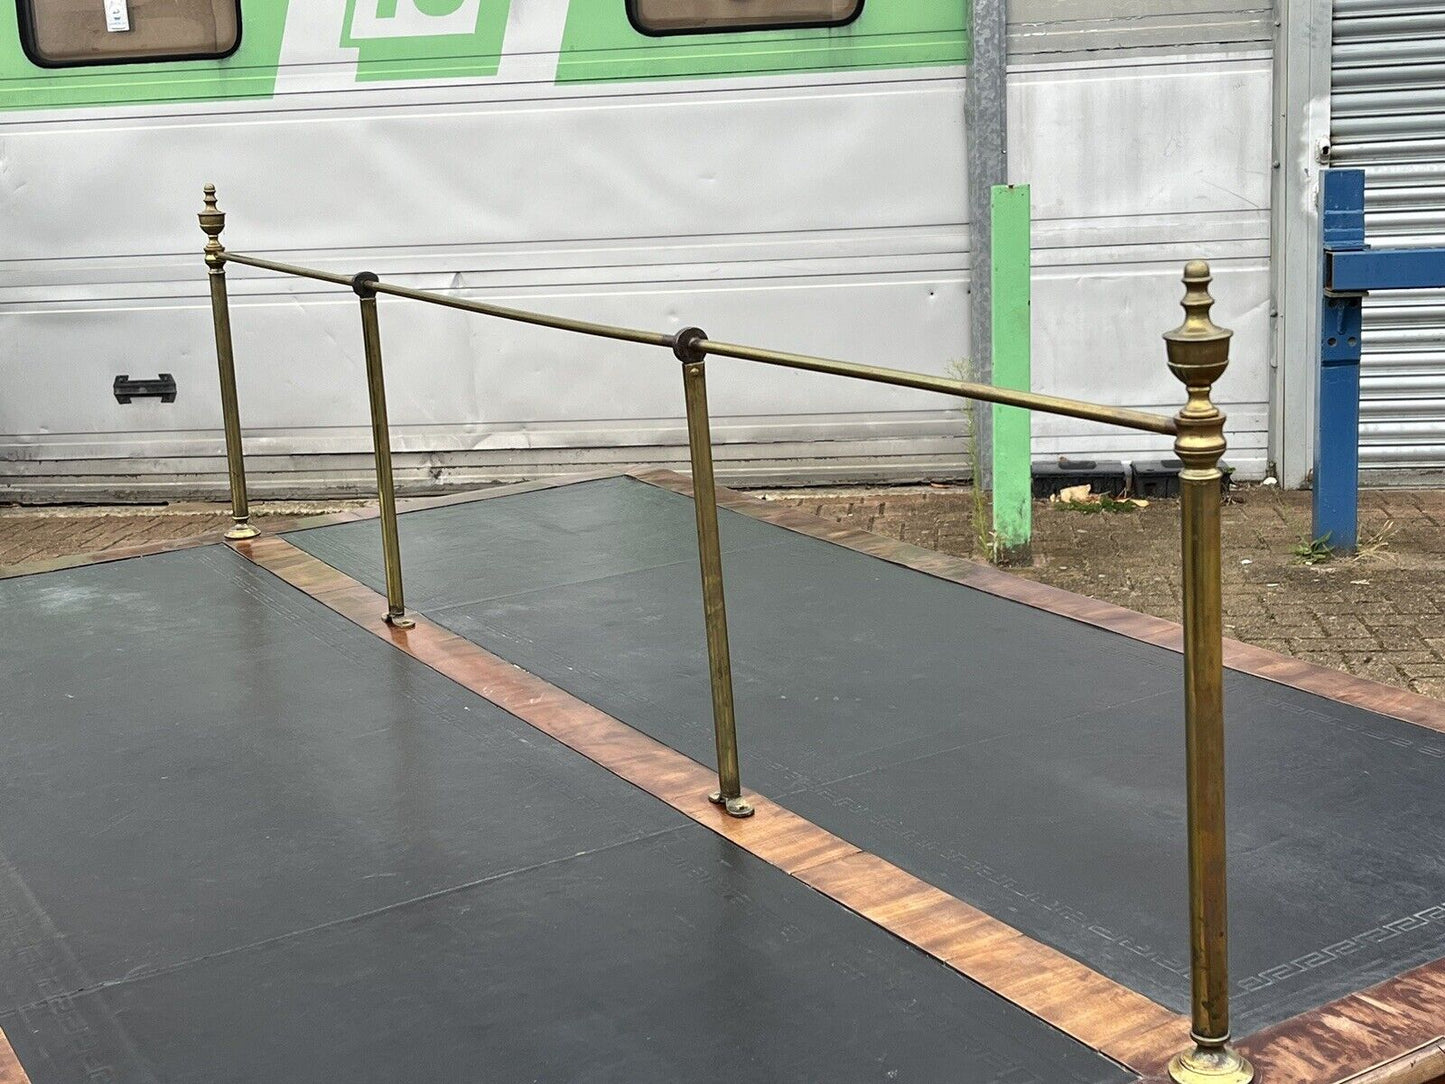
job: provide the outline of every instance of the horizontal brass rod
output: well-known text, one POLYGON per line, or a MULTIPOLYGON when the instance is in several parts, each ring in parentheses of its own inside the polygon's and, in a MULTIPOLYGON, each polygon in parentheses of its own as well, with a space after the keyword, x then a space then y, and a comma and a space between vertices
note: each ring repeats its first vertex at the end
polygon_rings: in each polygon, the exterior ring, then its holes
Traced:
POLYGON ((672 348, 673 335, 547 315, 448 296, 436 293, 376 282, 371 287, 377 292, 509 320, 599 337, 662 347, 672 348))
POLYGON ((1112 424, 1127 428, 1169 435, 1176 433, 1175 419, 1168 416, 935 376, 733 344, 701 340, 693 345, 707 354, 848 377, 897 386, 911 388, 1112 424))
POLYGON ((332 283, 350 288, 353 280, 351 276, 331 273, 309 268, 282 263, 227 251, 223 254, 224 262, 232 262, 275 272, 332 283))
MULTIPOLYGON (((929 375, 702 339, 691 344, 700 353, 841 376, 1029 409, 1167 435, 1177 433, 1174 417, 929 375)), ((674 345, 674 335, 558 317, 379 282, 367 283, 376 292, 455 309, 565 331, 671 349, 674 345)), ((351 287, 354 280, 349 277, 226 251, 224 259, 245 265, 351 287)))
MULTIPOLYGON (((378 281, 367 284, 376 292, 503 319, 593 336, 669 348, 672 344, 672 335, 553 316, 399 286, 378 281)), ((334 283, 350 287, 353 278, 228 252, 225 259, 254 267, 334 283)))

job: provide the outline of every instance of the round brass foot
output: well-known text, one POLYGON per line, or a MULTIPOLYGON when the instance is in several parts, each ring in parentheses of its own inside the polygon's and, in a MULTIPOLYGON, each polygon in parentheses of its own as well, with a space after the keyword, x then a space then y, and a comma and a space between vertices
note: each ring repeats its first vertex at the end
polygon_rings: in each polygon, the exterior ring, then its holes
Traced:
POLYGON ((237 522, 231 529, 227 531, 224 537, 228 540, 238 541, 251 539, 259 536, 261 531, 246 522, 237 522))
POLYGON ((385 620, 391 627, 404 630, 415 627, 415 620, 403 615, 389 614, 386 615, 385 620))
POLYGON ((744 818, 752 816, 756 810, 742 797, 724 799, 720 791, 716 791, 709 794, 709 801, 716 805, 722 806, 729 815, 738 818, 744 818))
POLYGON ((1254 1069, 1248 1060, 1228 1045, 1212 1046, 1196 1045, 1193 1049, 1176 1055, 1169 1063, 1168 1069, 1171 1079, 1178 1084, 1250 1084, 1254 1079, 1254 1069))

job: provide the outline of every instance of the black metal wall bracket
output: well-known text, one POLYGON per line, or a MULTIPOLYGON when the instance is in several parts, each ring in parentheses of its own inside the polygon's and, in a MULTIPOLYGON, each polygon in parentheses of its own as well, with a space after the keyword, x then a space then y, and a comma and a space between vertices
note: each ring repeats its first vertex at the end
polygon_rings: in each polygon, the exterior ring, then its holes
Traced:
POLYGON ((164 403, 172 403, 176 400, 177 386, 174 377, 168 373, 160 373, 155 379, 131 379, 128 374, 117 375, 114 380, 113 391, 116 401, 121 404, 129 404, 133 398, 159 398, 164 403))

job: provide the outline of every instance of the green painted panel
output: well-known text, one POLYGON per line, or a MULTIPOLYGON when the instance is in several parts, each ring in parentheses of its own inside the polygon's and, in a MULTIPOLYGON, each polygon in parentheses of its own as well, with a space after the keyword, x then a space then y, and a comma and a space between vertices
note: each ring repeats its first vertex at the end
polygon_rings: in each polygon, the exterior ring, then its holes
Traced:
POLYGON ((0 0, 0 111, 97 105, 128 105, 272 97, 274 91, 289 0, 242 0, 242 41, 240 49, 229 58, 173 62, 86 66, 56 69, 40 68, 26 57, 20 44, 16 4, 11 0, 0 0))
MULTIPOLYGON (((356 18, 358 3, 374 9, 376 21, 381 24, 398 18, 398 0, 348 0, 340 45, 357 50, 357 81, 407 80, 495 76, 499 68, 511 0, 481 0, 474 25, 469 22, 464 32, 359 36, 356 18)), ((422 19, 450 20, 467 6, 466 0, 411 0, 422 19)))
MULTIPOLYGON (((991 190, 992 232, 992 338, 993 385, 1023 391, 1031 390, 1031 299, 1030 190, 1028 185, 994 186, 991 190)), ((995 404, 993 410, 993 518, 1000 559, 1006 563, 1027 561, 1031 535, 1031 411, 995 404)))
POLYGON ((929 65, 956 65, 968 62, 968 0, 866 0, 860 18, 843 27, 648 37, 634 29, 626 16, 624 0, 574 0, 570 7, 557 74, 558 83, 868 69, 929 65))

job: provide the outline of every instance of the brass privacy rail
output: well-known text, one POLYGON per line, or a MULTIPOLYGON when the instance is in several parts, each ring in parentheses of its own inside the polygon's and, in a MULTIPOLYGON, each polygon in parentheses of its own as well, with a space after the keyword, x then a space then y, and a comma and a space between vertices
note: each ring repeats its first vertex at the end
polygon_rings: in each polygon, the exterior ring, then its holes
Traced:
POLYGON ((226 251, 219 240, 226 221, 208 184, 201 214, 215 330, 233 518, 232 540, 257 536, 249 520, 225 272, 227 262, 352 288, 359 298, 370 402, 388 608, 384 619, 398 629, 412 626, 405 608, 376 297, 383 294, 558 330, 670 349, 682 364, 720 786, 709 798, 737 818, 753 814, 741 791, 705 370, 707 355, 758 362, 1013 406, 1175 436, 1174 449, 1184 466, 1180 474, 1184 595, 1184 669, 1193 1046, 1170 1061, 1170 1075, 1182 1084, 1248 1084, 1255 1071, 1229 1044, 1225 822, 1220 504, 1225 417, 1211 401, 1212 387, 1226 369, 1231 332, 1212 324, 1209 265, 1197 260, 1185 266, 1184 322, 1165 336, 1169 369, 1187 387, 1187 404, 1173 417, 897 370, 715 341, 694 326, 672 333, 646 331, 531 312, 382 282, 370 272, 347 276, 226 251))
MULTIPOLYGON (((677 333, 661 333, 540 314, 372 280, 370 287, 373 291, 484 315, 603 338, 678 349, 680 337, 696 334, 687 340, 687 349, 702 356, 714 355, 842 376, 1031 409, 1168 435, 1176 434, 1175 419, 1167 416, 906 371, 713 341, 690 328, 677 333)), ((350 277, 232 252, 223 252, 224 261, 350 287, 354 281, 350 277)))

